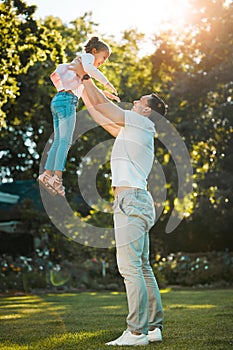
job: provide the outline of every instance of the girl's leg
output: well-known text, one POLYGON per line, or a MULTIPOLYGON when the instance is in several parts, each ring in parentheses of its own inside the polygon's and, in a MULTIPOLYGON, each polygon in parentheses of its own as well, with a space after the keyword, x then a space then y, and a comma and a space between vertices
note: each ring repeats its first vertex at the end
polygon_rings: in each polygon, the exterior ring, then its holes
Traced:
POLYGON ((53 174, 55 161, 57 150, 60 140, 59 120, 59 116, 56 109, 56 103, 57 95, 56 95, 51 102, 51 110, 53 118, 54 139, 53 142, 53 143, 48 153, 47 160, 45 166, 45 171, 48 175, 52 176, 53 174))
POLYGON ((72 138, 74 130, 76 119, 76 105, 69 103, 64 107, 58 110, 59 123, 58 127, 59 131, 59 145, 58 143, 57 148, 56 155, 54 165, 54 169, 59 177, 62 177, 62 173, 65 167, 68 152, 72 144, 72 138), (59 111, 62 110, 62 113, 59 111))
POLYGON ((72 143, 73 132, 74 130, 76 118, 76 106, 78 99, 74 96, 66 93, 56 100, 58 101, 53 101, 51 108, 53 112, 57 117, 58 121, 57 134, 60 137, 54 141, 59 140, 55 144, 56 151, 54 155, 54 163, 53 167, 54 171, 54 176, 48 181, 48 185, 54 189, 60 196, 65 196, 65 192, 62 183, 62 177, 67 157, 68 152, 72 143))
MULTIPOLYGON (((58 129, 59 124, 59 120, 56 111, 51 108, 53 118, 54 138, 53 143, 48 153, 47 160, 45 166, 45 171, 41 174, 39 176, 37 180, 50 194, 55 195, 57 194, 57 192, 49 186, 48 182, 52 177, 54 174, 54 170, 53 172, 54 167, 54 163, 58 145, 59 143, 59 127, 58 129)), ((54 100, 57 97, 55 96, 54 100)), ((51 101, 51 105, 52 107, 52 103, 51 101)))
POLYGON ((51 111, 53 116, 54 134, 54 140, 52 145, 48 153, 47 163, 46 161, 45 169, 49 171, 54 171, 58 177, 62 177, 65 165, 68 152, 70 147, 72 143, 72 138, 75 125, 76 117, 76 106, 78 101, 77 97, 69 93, 58 93, 53 99, 51 103, 51 111))

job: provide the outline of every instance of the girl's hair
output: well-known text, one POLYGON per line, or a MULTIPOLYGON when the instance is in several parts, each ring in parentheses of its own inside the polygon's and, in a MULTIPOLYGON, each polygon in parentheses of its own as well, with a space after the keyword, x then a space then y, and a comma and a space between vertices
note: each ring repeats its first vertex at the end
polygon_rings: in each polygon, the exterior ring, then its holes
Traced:
POLYGON ((109 51, 110 54, 110 48, 105 42, 101 41, 100 41, 98 37, 92 37, 87 43, 84 47, 86 53, 91 53, 92 49, 94 48, 98 51, 96 52, 103 51, 109 51))

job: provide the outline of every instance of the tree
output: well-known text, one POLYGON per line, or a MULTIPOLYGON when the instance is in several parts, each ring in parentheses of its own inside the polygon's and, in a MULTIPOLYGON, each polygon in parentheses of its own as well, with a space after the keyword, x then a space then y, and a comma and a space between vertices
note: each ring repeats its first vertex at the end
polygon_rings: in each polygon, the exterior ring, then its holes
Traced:
MULTIPOLYGON (((111 37, 103 39, 112 47, 112 53, 108 61, 101 69, 117 88, 123 102, 130 108, 130 102, 144 94, 156 91, 164 98, 169 107, 168 118, 185 142, 191 158, 194 172, 194 184, 191 203, 186 212, 186 217, 172 235, 163 235, 164 228, 174 205, 177 205, 177 172, 172 156, 158 138, 155 142, 157 160, 165 174, 167 196, 161 218, 152 231, 152 251, 157 249, 158 242, 167 251, 185 249, 203 250, 217 248, 232 247, 230 227, 233 179, 232 174, 232 77, 232 62, 229 58, 232 54, 232 6, 225 7, 222 1, 192 1, 194 14, 183 33, 168 31, 154 37, 154 55, 139 57, 138 52, 144 35, 134 30, 124 32, 118 43, 111 37), (158 230, 159 235, 153 235, 158 230)), ((5 179, 19 179, 36 178, 43 150, 52 133, 52 120, 49 108, 50 101, 55 92, 49 76, 57 63, 70 60, 95 29, 96 24, 91 20, 91 14, 87 13, 66 26, 59 18, 48 17, 40 23, 34 21, 40 34, 30 32, 23 39, 30 42, 33 47, 30 52, 34 53, 28 62, 21 53, 29 46, 22 46, 22 40, 16 43, 9 42, 16 54, 8 57, 7 65, 9 80, 3 81, 5 88, 9 85, 16 96, 4 102, 3 110, 7 116, 5 128, 1 130, 1 176, 5 179), (16 74, 11 68, 13 58, 25 63, 16 74), (43 38, 43 46, 39 41, 43 38)), ((78 191, 77 174, 81 174, 83 165, 88 169, 97 164, 98 160, 94 155, 87 157, 88 152, 95 146, 112 138, 99 127, 91 127, 79 137, 70 150, 66 164, 65 183, 68 198, 70 202, 78 191)), ((96 186, 102 196, 107 200, 112 199, 110 179, 109 151, 97 174, 96 186)), ((29 23, 29 17, 25 8, 20 7, 23 17, 17 11, 19 2, 6 1, 10 10, 5 9, 4 20, 11 14, 11 32, 20 36, 20 20, 25 25, 29 23)), ((105 215, 104 209, 94 205, 86 220, 91 223, 108 227, 112 224, 111 216, 105 215)), ((74 211, 80 211, 75 199, 72 203, 74 211)), ((78 129, 83 116, 78 113, 78 129)), ((85 109, 80 101, 78 112, 85 109)), ((3 47, 7 47, 7 42, 3 37, 3 47)), ((182 203, 178 203, 182 211, 182 203)))
MULTIPOLYGON (((26 74, 29 68, 34 65, 36 61, 45 61, 48 55, 51 57, 55 57, 60 54, 61 47, 58 43, 59 39, 59 33, 47 31, 45 27, 41 26, 32 18, 35 11, 35 6, 29 6, 21 0, 7 0, 0 4, 1 13, 0 30, 1 49, 0 64, 1 74, 0 78, 1 84, 0 120, 2 126, 6 126, 5 118, 7 113, 8 106, 5 106, 7 102, 11 103, 20 94, 20 88, 18 80, 18 76, 21 74, 26 74), (48 45, 52 43, 52 47, 48 45)), ((17 120, 14 121, 17 125, 17 120)))
MULTIPOLYGON (((220 250, 232 246, 232 241, 230 234, 229 222, 232 215, 232 207, 231 209, 233 180, 232 173, 232 158, 230 150, 232 146, 232 61, 228 58, 232 56, 232 32, 230 28, 233 14, 233 6, 224 7, 224 1, 192 1, 195 13, 190 24, 183 34, 164 35, 156 40, 157 49, 152 57, 154 76, 168 92, 169 118, 183 137, 190 152, 194 171, 193 212, 188 218, 189 224, 184 223, 178 227, 176 235, 184 236, 188 239, 181 245, 179 239, 167 239, 168 246, 173 248, 176 241, 182 249, 190 244, 197 249, 213 249, 218 246, 220 250)), ((169 171, 170 189, 175 185, 174 171, 169 171)), ((170 190, 170 208, 174 200, 174 191, 170 190)), ((160 153, 163 161, 167 152, 160 149, 160 153)), ((167 169, 171 168, 171 164, 167 164, 167 169)))

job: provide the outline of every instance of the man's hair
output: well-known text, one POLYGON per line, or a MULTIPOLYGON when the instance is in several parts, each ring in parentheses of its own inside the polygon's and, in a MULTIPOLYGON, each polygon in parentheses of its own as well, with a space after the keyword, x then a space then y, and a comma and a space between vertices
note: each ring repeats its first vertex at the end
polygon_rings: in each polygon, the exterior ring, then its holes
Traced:
POLYGON ((157 112, 163 116, 165 116, 167 112, 167 107, 165 103, 157 94, 153 92, 150 96, 148 100, 148 104, 151 109, 157 112))

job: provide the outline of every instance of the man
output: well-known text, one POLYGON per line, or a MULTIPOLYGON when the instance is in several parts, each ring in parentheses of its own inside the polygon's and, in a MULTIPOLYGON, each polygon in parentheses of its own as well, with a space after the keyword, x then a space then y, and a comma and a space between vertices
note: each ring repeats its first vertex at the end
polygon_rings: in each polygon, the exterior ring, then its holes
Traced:
POLYGON ((158 286, 149 261, 149 231, 155 221, 154 203, 150 194, 147 190, 147 179, 153 165, 154 151, 154 137, 155 131, 153 122, 149 118, 154 112, 165 116, 166 110, 164 102, 155 94, 143 96, 133 103, 132 111, 124 110, 108 100, 102 92, 97 88, 92 80, 84 71, 81 64, 76 71, 83 81, 84 89, 82 98, 94 120, 116 138, 111 156, 112 185, 115 197, 113 208, 114 212, 114 223, 118 269, 124 280, 126 289, 128 305, 127 330, 117 339, 106 343, 106 345, 132 346, 143 345, 162 340, 163 314, 161 298, 158 286))

